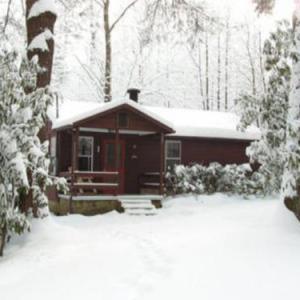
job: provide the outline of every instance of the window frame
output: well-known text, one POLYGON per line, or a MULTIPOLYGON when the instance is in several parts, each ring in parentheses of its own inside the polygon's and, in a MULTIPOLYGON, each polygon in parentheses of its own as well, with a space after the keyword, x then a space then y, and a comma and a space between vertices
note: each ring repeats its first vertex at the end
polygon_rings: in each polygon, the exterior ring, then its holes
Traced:
POLYGON ((182 142, 179 140, 166 140, 165 143, 165 171, 168 171, 167 166, 167 161, 173 160, 174 161, 179 161, 179 164, 181 164, 182 158, 182 142), (179 146, 179 156, 177 157, 168 157, 168 146, 171 144, 178 144, 179 146))
MULTIPOLYGON (((78 170, 79 168, 79 160, 81 157, 91 159, 91 169, 86 171, 87 172, 93 172, 94 168, 94 137, 92 136, 79 136, 79 143, 78 160, 78 170), (81 155, 80 150, 80 140, 83 139, 83 138, 91 141, 91 155, 81 155)), ((79 171, 81 171, 80 169, 79 171)))

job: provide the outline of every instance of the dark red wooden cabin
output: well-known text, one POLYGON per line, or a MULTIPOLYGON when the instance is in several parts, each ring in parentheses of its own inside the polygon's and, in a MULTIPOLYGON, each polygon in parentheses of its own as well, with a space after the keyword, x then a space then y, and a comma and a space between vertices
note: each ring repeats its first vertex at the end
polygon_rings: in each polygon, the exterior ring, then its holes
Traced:
MULTIPOLYGON (((206 133, 202 134, 201 129, 192 131, 192 134, 187 134, 183 127, 183 133, 176 131, 176 117, 174 123, 170 122, 168 118, 164 118, 164 113, 173 109, 164 108, 157 113, 137 102, 137 91, 133 90, 130 95, 132 100, 118 101, 96 105, 93 110, 76 114, 70 118, 60 119, 54 121, 51 133, 51 151, 54 163, 53 172, 57 175, 66 177, 69 181, 70 187, 70 197, 81 195, 88 195, 98 197, 106 195, 136 195, 140 194, 157 195, 162 195, 164 191, 164 175, 167 168, 176 164, 186 164, 195 163, 208 164, 212 162, 219 162, 223 164, 235 163, 240 164, 248 161, 244 151, 254 136, 244 133, 222 136, 222 129, 218 135, 215 127, 210 135, 210 127, 202 128, 206 133)), ((181 110, 183 119, 185 110, 181 110)), ((189 123, 188 119, 184 122, 189 123)))

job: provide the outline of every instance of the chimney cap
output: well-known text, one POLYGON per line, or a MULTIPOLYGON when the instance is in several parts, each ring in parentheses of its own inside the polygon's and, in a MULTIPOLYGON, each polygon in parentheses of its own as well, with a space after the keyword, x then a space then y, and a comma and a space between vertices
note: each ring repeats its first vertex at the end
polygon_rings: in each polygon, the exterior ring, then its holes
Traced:
POLYGON ((136 93, 140 93, 142 91, 140 89, 136 88, 128 88, 127 93, 136 92, 136 93))

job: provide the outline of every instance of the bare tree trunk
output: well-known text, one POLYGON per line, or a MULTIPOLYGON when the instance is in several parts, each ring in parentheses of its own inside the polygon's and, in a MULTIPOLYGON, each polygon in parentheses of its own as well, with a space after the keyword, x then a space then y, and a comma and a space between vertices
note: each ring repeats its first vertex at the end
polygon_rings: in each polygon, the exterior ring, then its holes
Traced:
POLYGON ((247 35, 247 41, 246 45, 249 62, 251 70, 251 76, 252 92, 253 96, 255 96, 257 92, 256 87, 256 76, 254 60, 252 56, 251 49, 251 41, 250 30, 248 26, 247 35))
POLYGON ((12 0, 9 0, 8 2, 6 15, 3 28, 2 33, 4 33, 5 34, 7 26, 9 22, 11 8, 12 0))
POLYGON ((214 101, 215 99, 215 84, 214 80, 211 80, 211 84, 210 87, 211 85, 210 100, 210 110, 214 110, 215 105, 214 101))
POLYGON ((202 104, 202 108, 205 109, 204 92, 203 86, 202 69, 202 60, 201 49, 201 45, 202 44, 198 43, 198 62, 197 66, 199 82, 199 87, 200 93, 202 104))
POLYGON ((96 53, 96 33, 95 16, 94 11, 95 9, 94 4, 94 0, 90 0, 90 8, 89 6, 90 12, 90 66, 92 67, 96 65, 95 55, 96 53))
POLYGON ((228 109, 228 104, 229 84, 229 44, 230 36, 229 21, 229 17, 228 15, 226 22, 226 36, 225 55, 225 101, 224 105, 225 107, 225 111, 229 110, 228 109))
POLYGON ((112 48, 111 39, 112 33, 114 29, 124 17, 127 13, 139 0, 134 0, 125 7, 121 13, 110 26, 110 18, 109 14, 110 0, 103 0, 103 12, 105 39, 105 69, 104 92, 104 101, 107 102, 111 101, 112 97, 112 48))
POLYGON ((206 110, 208 110, 210 109, 209 96, 209 51, 208 38, 208 34, 206 31, 205 36, 205 52, 206 70, 206 91, 205 89, 206 95, 206 110))
POLYGON ((111 101, 111 61, 112 57, 111 38, 111 31, 109 21, 109 12, 110 0, 105 0, 104 3, 104 10, 103 8, 104 14, 104 21, 105 41, 105 72, 104 93, 104 101, 107 102, 111 101))
POLYGON ((204 93, 202 65, 203 64, 202 59, 201 43, 203 42, 198 42, 197 45, 196 53, 195 54, 194 51, 195 50, 193 47, 188 49, 191 59, 195 66, 196 70, 198 74, 198 85, 200 97, 200 104, 203 110, 207 109, 206 108, 206 99, 204 93))
POLYGON ((265 73, 263 57, 263 50, 262 35, 260 30, 259 35, 259 52, 260 64, 261 76, 263 84, 263 88, 265 94, 266 92, 266 86, 265 73))
POLYGON ((3 227, 5 228, 0 229, 0 257, 3 256, 4 247, 6 242, 7 230, 6 226, 3 227))
POLYGON ((218 70, 217 87, 217 110, 220 111, 221 103, 221 35, 219 31, 218 36, 218 70))
POLYGON ((144 77, 143 60, 143 52, 144 48, 143 46, 142 39, 143 38, 139 37, 139 50, 138 67, 138 80, 140 87, 143 87, 144 85, 144 77))

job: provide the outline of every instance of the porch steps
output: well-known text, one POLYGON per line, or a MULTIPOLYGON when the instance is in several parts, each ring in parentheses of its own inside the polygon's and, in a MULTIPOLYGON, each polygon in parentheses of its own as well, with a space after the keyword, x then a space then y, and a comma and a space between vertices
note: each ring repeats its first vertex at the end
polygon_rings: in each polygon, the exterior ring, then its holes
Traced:
POLYGON ((130 200, 129 198, 125 198, 125 199, 120 198, 119 200, 126 214, 139 216, 144 215, 148 216, 157 214, 157 211, 151 200, 142 199, 138 199, 130 200))

